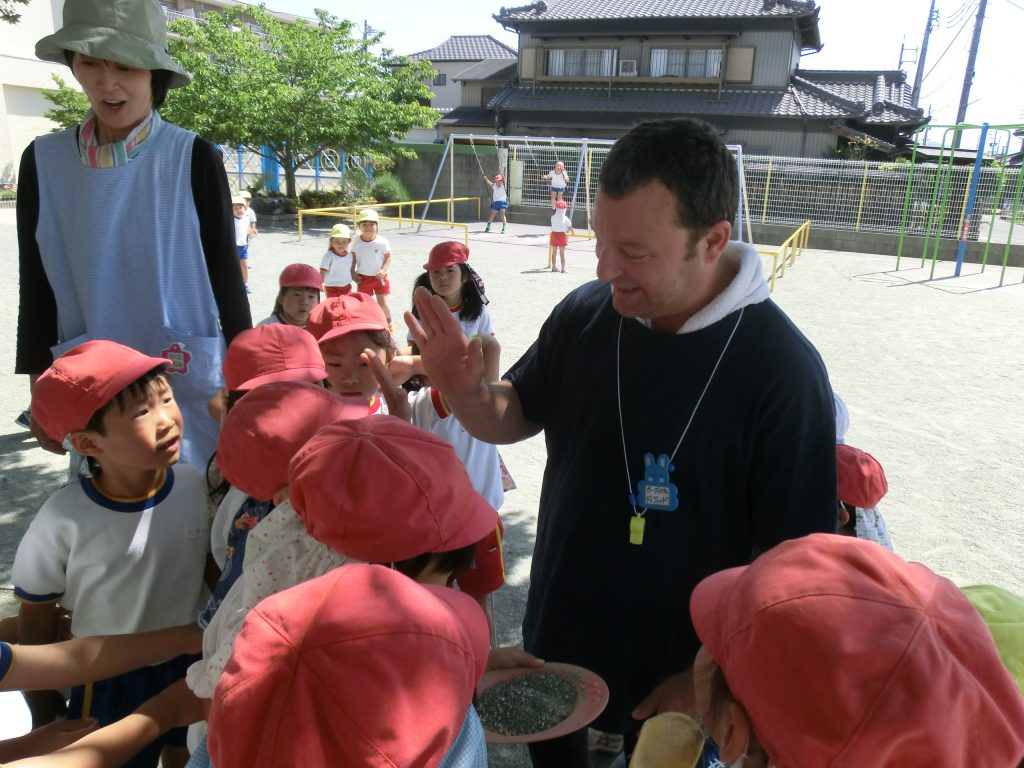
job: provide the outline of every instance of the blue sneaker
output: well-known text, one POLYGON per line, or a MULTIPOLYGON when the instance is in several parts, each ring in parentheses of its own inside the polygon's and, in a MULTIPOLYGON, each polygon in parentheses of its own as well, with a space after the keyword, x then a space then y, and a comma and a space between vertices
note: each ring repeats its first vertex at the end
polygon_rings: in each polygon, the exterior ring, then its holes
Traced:
POLYGON ((15 423, 19 426, 27 430, 31 429, 31 415, 29 410, 23 410, 15 419, 15 423))
POLYGON ((251 294, 252 292, 251 286, 247 283, 245 283, 245 291, 247 294, 251 294))

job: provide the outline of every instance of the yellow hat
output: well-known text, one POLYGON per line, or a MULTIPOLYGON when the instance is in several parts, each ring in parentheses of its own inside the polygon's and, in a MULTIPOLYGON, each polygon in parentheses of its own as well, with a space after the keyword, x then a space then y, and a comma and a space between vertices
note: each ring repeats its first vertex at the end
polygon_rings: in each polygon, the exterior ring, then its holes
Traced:
POLYGON ((345 223, 338 223, 332 227, 330 234, 331 239, 337 238, 342 239, 351 239, 351 230, 345 223))
POLYGON ((245 198, 237 194, 232 196, 231 201, 231 205, 246 205, 245 198))
POLYGON ((379 217, 377 211, 374 209, 363 209, 357 213, 355 221, 358 224, 365 221, 379 222, 379 217))

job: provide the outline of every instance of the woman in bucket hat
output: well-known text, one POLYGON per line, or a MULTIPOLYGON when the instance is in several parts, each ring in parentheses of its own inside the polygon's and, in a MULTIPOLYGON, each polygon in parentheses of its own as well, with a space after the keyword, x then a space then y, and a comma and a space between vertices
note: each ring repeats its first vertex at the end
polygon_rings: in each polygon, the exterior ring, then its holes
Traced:
MULTIPOLYGON (((182 461, 202 467, 214 450, 217 426, 205 413, 206 400, 218 389, 224 343, 251 325, 250 310, 239 276, 234 246, 229 190, 219 149, 197 135, 163 121, 157 112, 169 89, 186 86, 192 78, 168 55, 164 13, 156 0, 66 0, 62 28, 36 43, 37 57, 69 65, 92 105, 79 126, 37 138, 23 153, 19 176, 18 223, 20 267, 20 297, 16 371, 36 377, 61 353, 89 339, 112 339, 151 355, 169 357, 172 386, 189 428, 182 461)), ((42 446, 61 454, 62 448, 33 427, 42 446)))

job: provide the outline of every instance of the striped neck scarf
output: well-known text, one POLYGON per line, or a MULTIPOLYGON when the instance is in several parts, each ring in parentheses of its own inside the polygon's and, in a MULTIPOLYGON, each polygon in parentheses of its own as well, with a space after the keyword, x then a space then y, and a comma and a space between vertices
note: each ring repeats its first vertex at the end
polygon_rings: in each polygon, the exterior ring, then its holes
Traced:
POLYGON ((108 168, 126 166, 143 148, 146 141, 157 133, 162 122, 157 112, 153 109, 146 118, 134 128, 124 140, 102 145, 98 144, 97 131, 97 119, 91 108, 86 114, 79 128, 78 139, 81 162, 89 168, 108 168))

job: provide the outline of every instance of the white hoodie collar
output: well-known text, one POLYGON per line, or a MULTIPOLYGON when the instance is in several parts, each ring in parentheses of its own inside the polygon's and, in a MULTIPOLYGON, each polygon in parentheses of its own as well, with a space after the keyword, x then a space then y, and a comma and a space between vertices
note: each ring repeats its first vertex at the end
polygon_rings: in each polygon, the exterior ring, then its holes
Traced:
MULTIPOLYGON (((737 241, 731 241, 722 253, 721 259, 738 265, 738 272, 728 286, 709 303, 692 316, 677 330, 676 334, 690 333, 708 327, 743 307, 762 302, 769 298, 769 290, 763 275, 761 260, 755 248, 749 244, 737 241)), ((646 328, 651 328, 651 320, 647 318, 637 318, 646 328)))

